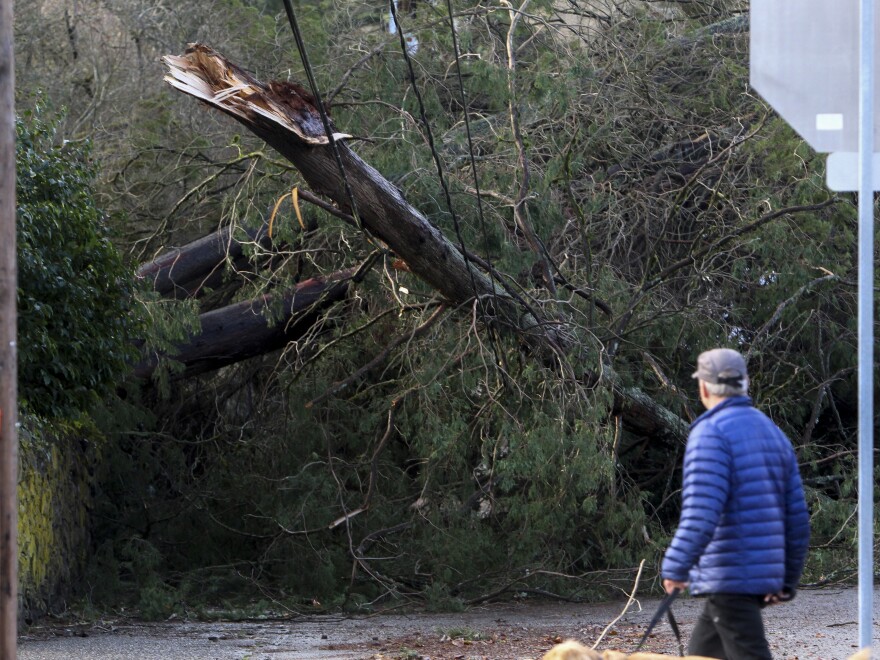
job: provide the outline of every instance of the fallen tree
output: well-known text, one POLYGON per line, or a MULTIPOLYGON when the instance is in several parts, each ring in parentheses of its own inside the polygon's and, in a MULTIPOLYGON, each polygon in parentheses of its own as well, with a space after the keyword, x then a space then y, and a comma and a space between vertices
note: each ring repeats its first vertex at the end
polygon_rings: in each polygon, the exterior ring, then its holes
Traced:
MULTIPOLYGON (((290 342, 298 340, 307 334, 327 308, 347 297, 350 284, 357 276, 357 269, 347 269, 325 277, 316 277, 300 283, 292 290, 282 294, 265 294, 254 300, 247 300, 199 315, 200 331, 178 346, 175 355, 167 356, 185 366, 181 376, 194 376, 282 348, 290 342)), ((135 366, 134 377, 145 379, 152 377, 161 356, 153 355, 135 366)))
MULTIPOLYGON (((214 288, 222 283, 224 266, 227 261, 240 268, 247 263, 242 242, 233 238, 233 227, 226 226, 211 234, 178 248, 172 248, 151 261, 141 265, 136 271, 137 277, 149 283, 160 296, 182 299, 197 296, 207 288, 214 288)), ((251 242, 267 249, 271 243, 266 224, 258 228, 243 230, 251 242)))
POLYGON ((354 218, 366 232, 384 242, 402 258, 410 269, 450 301, 461 302, 475 298, 491 302, 485 308, 494 320, 516 329, 534 344, 560 346, 555 323, 550 323, 511 295, 467 259, 463 252, 420 212, 406 201, 399 189, 363 160, 343 141, 349 135, 337 133, 332 145, 324 133, 320 118, 308 92, 297 84, 277 82, 263 83, 207 46, 195 43, 181 57, 167 56, 163 59, 170 68, 166 79, 172 86, 209 104, 232 116, 288 159, 300 172, 313 189, 329 198, 354 218), (334 148, 339 152, 345 176, 343 180, 334 155, 334 148), (349 198, 346 181, 353 195, 349 198))
MULTIPOLYGON (((172 86, 232 116, 288 159, 313 189, 332 200, 370 235, 381 240, 407 263, 408 268, 454 304, 476 299, 485 322, 515 331, 545 364, 566 363, 565 352, 571 348, 569 339, 560 331, 561 321, 545 318, 526 301, 500 285, 498 279, 476 267, 478 261, 444 236, 425 216, 406 201, 400 190, 364 161, 346 143, 347 134, 335 133, 332 140, 324 133, 321 119, 310 94, 297 84, 282 82, 261 82, 207 46, 195 43, 181 56, 163 57, 170 70, 166 79, 172 86), (338 166, 334 150, 338 153, 343 167, 338 166)), ((682 441, 686 434, 686 422, 636 389, 624 387, 608 363, 602 368, 602 377, 615 394, 614 410, 634 432, 682 441)))

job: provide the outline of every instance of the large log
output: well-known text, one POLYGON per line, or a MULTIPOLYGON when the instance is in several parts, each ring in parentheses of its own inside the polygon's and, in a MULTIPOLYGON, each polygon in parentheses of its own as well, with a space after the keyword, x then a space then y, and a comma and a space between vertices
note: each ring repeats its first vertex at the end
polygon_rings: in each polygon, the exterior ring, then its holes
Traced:
MULTIPOLYGON (((181 376, 193 376, 276 350, 304 336, 314 325, 322 313, 329 307, 345 298, 356 269, 347 269, 326 277, 309 279, 285 294, 265 294, 254 300, 244 301, 200 315, 200 331, 177 347, 177 353, 169 357, 183 364, 185 368, 181 376), (283 317, 270 322, 271 315, 279 310, 283 310, 283 317)), ((160 355, 153 355, 136 366, 133 373, 137 378, 148 379, 154 374, 160 355)))
MULTIPOLYGON (((479 307, 485 321, 516 330, 543 362, 550 364, 571 347, 560 329, 565 324, 544 318, 521 299, 510 294, 486 274, 421 213, 405 200, 400 190, 351 150, 344 140, 350 135, 333 132, 329 139, 310 93, 299 85, 287 82, 261 82, 206 45, 193 44, 180 56, 164 56, 169 71, 165 78, 172 86, 228 114, 286 157, 314 190, 332 199, 338 207, 353 215, 365 231, 383 241, 406 262, 410 269, 454 304, 476 299, 483 303, 479 307)), ((633 432, 681 442, 686 436, 687 423, 640 391, 623 386, 609 363, 602 367, 602 377, 615 393, 614 409, 633 432)))
MULTIPOLYGON (((215 288, 223 282, 224 264, 228 261, 239 267, 245 266, 244 244, 232 237, 233 229, 230 225, 211 234, 181 247, 172 248, 153 260, 141 265, 137 270, 137 276, 149 283, 154 290, 164 297, 187 298, 198 295, 207 288, 215 288)), ((244 230, 250 241, 267 248, 271 242, 267 230, 267 224, 255 229, 244 230)))
MULTIPOLYGON (((224 283, 224 265, 229 262, 236 271, 253 266, 244 252, 245 245, 250 244, 266 250, 273 248, 270 222, 264 222, 257 228, 244 228, 240 230, 248 240, 243 242, 233 237, 233 227, 229 225, 183 246, 170 248, 154 259, 141 265, 137 270, 137 277, 145 281, 161 296, 179 299, 199 296, 207 290, 215 288, 224 283)), ((298 200, 304 200, 351 223, 351 217, 307 191, 298 191, 298 200)), ((270 215, 277 212, 277 207, 270 215)))

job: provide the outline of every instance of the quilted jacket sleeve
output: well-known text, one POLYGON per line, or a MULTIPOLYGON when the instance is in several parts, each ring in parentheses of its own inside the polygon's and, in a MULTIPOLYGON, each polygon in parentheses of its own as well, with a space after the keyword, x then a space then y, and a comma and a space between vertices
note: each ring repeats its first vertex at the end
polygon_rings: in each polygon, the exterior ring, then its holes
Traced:
POLYGON ((682 508, 679 525, 672 541, 665 554, 662 566, 662 577, 679 581, 687 581, 690 570, 697 562, 712 538, 728 498, 732 460, 725 441, 707 425, 701 425, 689 438, 684 460, 683 475, 682 508))
POLYGON ((809 546, 810 530, 809 515, 805 500, 802 484, 795 456, 792 451, 790 473, 786 494, 786 566, 784 582, 785 588, 793 590, 797 588, 809 546))

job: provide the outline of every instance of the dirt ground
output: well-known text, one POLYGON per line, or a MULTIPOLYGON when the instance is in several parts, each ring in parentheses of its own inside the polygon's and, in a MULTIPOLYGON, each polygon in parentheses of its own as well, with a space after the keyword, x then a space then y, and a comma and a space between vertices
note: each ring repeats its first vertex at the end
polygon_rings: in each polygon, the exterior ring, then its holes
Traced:
MULTIPOLYGON (((31 627, 19 640, 20 660, 197 660, 220 659, 251 660, 519 660, 539 658, 554 643, 571 637, 591 646, 622 611, 626 601, 594 605, 522 602, 482 607, 458 614, 423 613, 349 617, 329 616, 230 623, 170 622, 149 624, 120 620, 77 625, 43 625, 31 627)), ((765 610, 765 623, 776 660, 843 660, 857 650, 858 627, 857 594, 854 588, 828 588, 820 590, 802 590, 794 601, 765 610)), ((632 651, 659 603, 657 598, 634 603, 625 615, 608 629, 598 647, 632 651)), ((699 600, 682 598, 673 607, 686 639, 702 606, 699 600)), ((662 622, 643 650, 677 655, 677 647, 669 626, 662 622)), ((875 621, 879 607, 880 591, 875 591, 875 621)), ((875 623, 873 638, 879 637, 875 623)))

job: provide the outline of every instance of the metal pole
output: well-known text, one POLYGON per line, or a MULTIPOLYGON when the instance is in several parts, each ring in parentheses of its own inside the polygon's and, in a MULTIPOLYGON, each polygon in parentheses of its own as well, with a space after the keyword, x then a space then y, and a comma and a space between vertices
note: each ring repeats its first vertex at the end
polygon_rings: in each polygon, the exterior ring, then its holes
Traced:
POLYGON ((860 0, 859 155, 859 192, 858 203, 859 227, 858 266, 859 270, 858 285, 859 309, 858 321, 859 345, 858 349, 859 437, 858 495, 859 501, 858 597, 859 605, 859 644, 861 648, 872 646, 873 580, 873 299, 874 226, 873 211, 874 202, 873 185, 874 120, 874 0, 860 0))
POLYGON ((13 0, 0 0, 0 660, 15 660, 17 644, 18 585, 17 566, 17 480, 18 474, 17 411, 16 302, 17 280, 16 251, 15 154, 13 31, 13 0))

